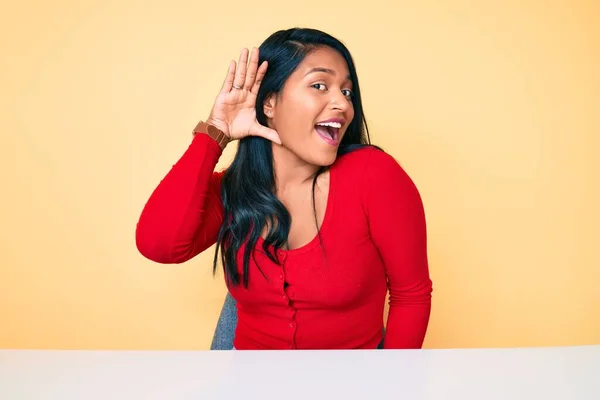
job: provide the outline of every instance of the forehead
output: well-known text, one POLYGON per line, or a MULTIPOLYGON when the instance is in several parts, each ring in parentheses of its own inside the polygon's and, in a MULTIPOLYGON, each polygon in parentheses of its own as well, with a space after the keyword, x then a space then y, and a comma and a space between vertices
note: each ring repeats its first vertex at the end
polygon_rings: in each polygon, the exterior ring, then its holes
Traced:
POLYGON ((316 68, 320 69, 322 68, 330 70, 339 78, 344 79, 349 75, 349 72, 347 64, 343 56, 335 50, 328 47, 321 47, 313 51, 312 51, 305 57, 296 70, 293 75, 296 75, 296 78, 302 78, 309 72, 316 68))

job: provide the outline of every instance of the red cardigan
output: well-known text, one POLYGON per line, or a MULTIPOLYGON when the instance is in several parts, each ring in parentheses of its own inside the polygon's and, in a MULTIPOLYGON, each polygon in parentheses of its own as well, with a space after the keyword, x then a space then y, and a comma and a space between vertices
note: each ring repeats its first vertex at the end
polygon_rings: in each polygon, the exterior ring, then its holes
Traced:
MULTIPOLYGON (((425 216, 420 196, 411 179, 391 156, 374 148, 364 148, 339 157, 330 169, 330 187, 327 206, 321 232, 325 253, 317 238, 301 248, 281 252, 283 266, 271 262, 263 252, 259 240, 251 266, 248 290, 241 286, 231 287, 230 292, 237 302, 238 320, 234 343, 237 349, 375 349, 382 339, 385 294, 390 291, 390 305, 384 344, 385 348, 421 348, 430 316, 432 284, 428 269, 425 216), (266 278, 258 270, 255 261, 259 264, 266 278)), ((222 204, 220 198, 220 179, 223 173, 214 171, 222 151, 215 141, 206 135, 197 134, 188 148, 152 193, 141 214, 136 229, 137 248, 144 257, 159 263, 181 263, 191 259, 214 244, 222 221, 222 204)))

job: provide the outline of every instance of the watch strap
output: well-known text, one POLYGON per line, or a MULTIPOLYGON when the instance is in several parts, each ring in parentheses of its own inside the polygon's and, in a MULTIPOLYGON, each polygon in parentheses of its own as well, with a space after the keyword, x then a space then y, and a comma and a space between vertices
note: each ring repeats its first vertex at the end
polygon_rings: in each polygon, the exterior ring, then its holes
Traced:
POLYGON ((207 135, 217 142, 217 143, 221 149, 224 149, 231 140, 224 132, 213 125, 209 123, 204 121, 200 121, 194 129, 193 132, 195 134, 202 133, 207 135))

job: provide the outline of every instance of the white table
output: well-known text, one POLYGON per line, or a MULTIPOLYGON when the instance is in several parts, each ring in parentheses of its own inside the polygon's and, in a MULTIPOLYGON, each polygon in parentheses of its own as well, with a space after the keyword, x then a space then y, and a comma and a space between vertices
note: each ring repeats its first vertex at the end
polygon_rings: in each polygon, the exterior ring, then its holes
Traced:
POLYGON ((38 399, 59 400, 84 399, 126 399, 130 400, 155 399, 232 399, 291 400, 404 399, 411 400, 434 399, 486 400, 545 399, 600 399, 600 346, 499 349, 332 351, 40 351, 8 350, 0 351, 0 400, 38 399))

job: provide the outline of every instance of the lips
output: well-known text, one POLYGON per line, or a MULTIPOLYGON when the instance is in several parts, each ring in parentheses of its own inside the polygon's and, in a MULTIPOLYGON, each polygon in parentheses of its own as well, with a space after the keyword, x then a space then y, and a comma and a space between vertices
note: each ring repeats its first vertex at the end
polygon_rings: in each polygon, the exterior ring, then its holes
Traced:
POLYGON ((327 143, 333 146, 337 146, 339 142, 339 133, 340 129, 338 128, 328 126, 316 125, 315 128, 316 131, 323 140, 327 143))
POLYGON ((329 118, 331 119, 324 120, 317 123, 318 124, 336 123, 342 125, 344 125, 345 121, 343 118, 329 118))
POLYGON ((340 132, 341 128, 344 124, 344 120, 340 118, 333 118, 320 122, 315 125, 315 130, 324 141, 329 144, 336 147, 339 143, 340 132))

